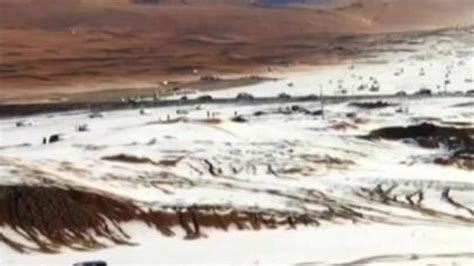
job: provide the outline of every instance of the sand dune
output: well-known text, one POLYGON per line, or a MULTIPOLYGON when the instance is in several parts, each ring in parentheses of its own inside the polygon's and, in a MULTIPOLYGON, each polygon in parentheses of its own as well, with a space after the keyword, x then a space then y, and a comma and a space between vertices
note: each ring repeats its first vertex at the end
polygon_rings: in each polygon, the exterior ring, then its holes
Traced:
POLYGON ((0 20, 0 77, 2 98, 62 91, 93 90, 106 87, 126 87, 132 85, 154 84, 164 78, 177 79, 189 78, 192 69, 197 68, 203 73, 242 73, 290 62, 301 62, 313 64, 338 61, 340 56, 336 52, 328 53, 327 46, 336 45, 338 36, 399 31, 423 30, 444 27, 472 24, 473 2, 468 0, 422 0, 418 1, 398 0, 377 1, 373 0, 349 1, 345 0, 323 5, 301 4, 286 6, 267 6, 255 5, 255 1, 237 0, 206 1, 186 0, 164 0, 155 5, 145 1, 109 0, 0 0, 1 13, 0 20))

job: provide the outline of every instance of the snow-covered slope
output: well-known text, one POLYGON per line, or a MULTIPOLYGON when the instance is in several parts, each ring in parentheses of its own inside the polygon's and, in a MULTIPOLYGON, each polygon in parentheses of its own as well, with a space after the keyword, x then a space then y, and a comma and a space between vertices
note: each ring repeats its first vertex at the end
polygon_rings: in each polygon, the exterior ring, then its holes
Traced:
MULTIPOLYGON (((230 232, 226 234, 205 228, 206 239, 190 241, 166 238, 153 229, 135 222, 130 229, 132 239, 144 246, 128 248, 144 254, 141 258, 124 258, 127 247, 112 248, 93 253, 96 258, 119 262, 178 262, 197 262, 201 259, 217 262, 251 263, 262 262, 344 262, 372 256, 414 253, 431 254, 472 252, 472 214, 466 209, 455 207, 442 197, 442 191, 449 187, 456 200, 468 208, 474 208, 472 170, 434 164, 432 159, 445 153, 444 148, 424 149, 415 144, 359 138, 375 129, 387 126, 414 124, 436 118, 439 126, 462 122, 472 126, 473 121, 472 102, 467 98, 391 101, 398 106, 379 109, 363 110, 345 103, 326 105, 324 118, 305 114, 297 110, 320 110, 319 102, 295 106, 275 105, 253 106, 203 106, 187 109, 188 115, 176 115, 178 107, 149 110, 140 115, 138 110, 120 111, 104 113, 102 118, 91 119, 86 112, 59 114, 31 117, 32 127, 16 127, 16 119, 1 120, 1 138, 0 175, 3 184, 42 184, 73 187, 124 197, 148 208, 206 205, 227 206, 241 210, 270 210, 293 213, 310 213, 331 209, 350 210, 363 215, 344 218, 340 216, 321 221, 320 227, 291 230, 283 228, 270 232, 230 232), (180 242, 196 256, 181 257, 174 248, 154 254, 150 249, 157 245, 181 246, 180 242), (231 251, 210 255, 208 250, 223 244, 241 249, 242 254, 235 257, 231 251), (380 188, 399 199, 391 203, 369 196, 380 188), (410 205, 406 196, 423 190, 422 208, 410 205), (43 145, 42 138, 54 134, 64 134, 60 142, 43 145), (247 245, 269 245, 252 253, 247 245), (90 131, 76 132, 75 127, 86 123, 90 131), (342 255, 336 251, 341 244, 351 251, 342 255), (247 122, 232 121, 236 113, 247 122), (412 245, 399 245, 406 238, 412 240, 412 245), (165 160, 176 161, 176 165, 164 165, 165 160), (395 111, 400 108, 409 110, 401 113, 395 111), (333 254, 317 251, 329 249, 333 254), (379 246, 381 242, 386 243, 385 249, 379 246)), ((90 254, 65 251, 59 255, 18 254, 1 245, 2 259, 6 264, 49 261, 59 263, 88 258, 90 254)), ((4 227, 0 231, 7 236, 16 234, 4 227)))

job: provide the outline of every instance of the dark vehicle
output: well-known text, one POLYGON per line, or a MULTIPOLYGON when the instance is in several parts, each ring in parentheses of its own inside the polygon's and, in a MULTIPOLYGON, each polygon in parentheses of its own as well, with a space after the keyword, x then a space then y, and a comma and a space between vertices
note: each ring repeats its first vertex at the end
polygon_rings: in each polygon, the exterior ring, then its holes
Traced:
POLYGON ((60 134, 53 134, 55 135, 51 135, 49 138, 49 143, 59 142, 58 141, 60 140, 61 136, 60 134))
POLYGON ((317 110, 313 111, 309 113, 308 114, 308 115, 317 116, 321 116, 325 113, 324 112, 323 110, 317 110))
POLYGON ((416 94, 413 95, 424 96, 430 96, 432 95, 432 91, 431 90, 426 88, 423 88, 421 89, 414 93, 416 94))
POLYGON ((360 85, 357 89, 358 91, 362 91, 367 89, 368 88, 367 85, 360 85))
POLYGON ((50 144, 61 141, 63 138, 64 134, 54 134, 43 138, 42 142, 44 145, 49 144, 50 144))
POLYGON ((244 123, 249 121, 242 116, 236 116, 232 118, 231 121, 238 123, 244 123))
POLYGON ((278 93, 278 98, 281 99, 291 99, 291 96, 288 94, 284 93, 280 93, 279 95, 278 93))
POLYGON ((81 124, 76 127, 76 131, 80 132, 84 132, 89 131, 89 126, 86 124, 81 124))
POLYGON ((380 90, 380 86, 377 84, 372 84, 369 90, 372 92, 379 92, 380 90))
POLYGON ((180 100, 181 101, 187 101, 188 99, 189 98, 185 95, 181 97, 180 100))
POLYGON ((202 81, 218 81, 223 80, 217 75, 203 75, 205 76, 201 76, 200 79, 202 81))
POLYGON ((316 100, 320 98, 315 94, 311 94, 307 96, 304 98, 311 100, 316 100))
POLYGON ((243 100, 250 100, 254 99, 254 96, 248 93, 239 93, 236 97, 236 99, 243 100))
POLYGON ((353 112, 348 112, 350 113, 346 113, 346 117, 349 118, 353 119, 357 117, 357 113, 353 112))
POLYGON ((394 94, 397 96, 403 97, 407 96, 407 93, 405 91, 399 91, 394 94))
POLYGON ((199 101, 211 101, 213 100, 212 96, 208 95, 203 95, 197 98, 199 101))
POLYGON ((250 80, 260 80, 265 79, 265 78, 255 75, 252 75, 248 77, 250 80))
POLYGON ((99 113, 95 112, 97 113, 91 113, 89 116, 89 118, 93 119, 96 118, 103 118, 104 116, 103 114, 99 113))
POLYGON ((85 262, 77 263, 73 264, 73 266, 107 266, 107 263, 103 261, 93 261, 89 262, 85 262))
POLYGON ((35 123, 31 120, 24 120, 16 122, 16 126, 19 127, 24 127, 31 126, 35 123))
POLYGON ((254 116, 261 116, 267 114, 266 112, 262 111, 256 111, 254 114, 254 116))
POLYGON ((465 91, 467 92, 465 94, 467 95, 474 96, 474 89, 472 90, 465 91))

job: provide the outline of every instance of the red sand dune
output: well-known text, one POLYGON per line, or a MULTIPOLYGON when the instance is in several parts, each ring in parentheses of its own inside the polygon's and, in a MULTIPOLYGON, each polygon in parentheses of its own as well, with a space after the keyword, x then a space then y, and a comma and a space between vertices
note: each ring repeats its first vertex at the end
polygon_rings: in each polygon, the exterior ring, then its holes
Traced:
POLYGON ((0 0, 0 99, 18 96, 85 90, 95 90, 107 87, 126 87, 131 84, 146 84, 155 83, 163 78, 184 78, 195 67, 203 73, 223 72, 240 73, 283 62, 300 61, 307 63, 315 63, 339 60, 336 54, 330 53, 326 50, 319 52, 327 40, 344 35, 419 30, 473 24, 473 2, 469 0, 342 0, 330 5, 301 5, 278 7, 263 7, 250 4, 245 0, 163 0, 158 4, 138 4, 124 0, 0 0))

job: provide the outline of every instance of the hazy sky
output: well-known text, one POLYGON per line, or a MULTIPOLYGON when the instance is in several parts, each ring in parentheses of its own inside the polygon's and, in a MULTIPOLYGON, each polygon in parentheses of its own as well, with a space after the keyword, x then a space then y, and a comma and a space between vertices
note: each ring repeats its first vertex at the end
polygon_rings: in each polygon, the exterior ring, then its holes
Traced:
POLYGON ((305 3, 303 2, 310 3, 322 3, 331 1, 333 0, 258 0, 259 3, 273 5, 283 4, 296 3, 305 3))

